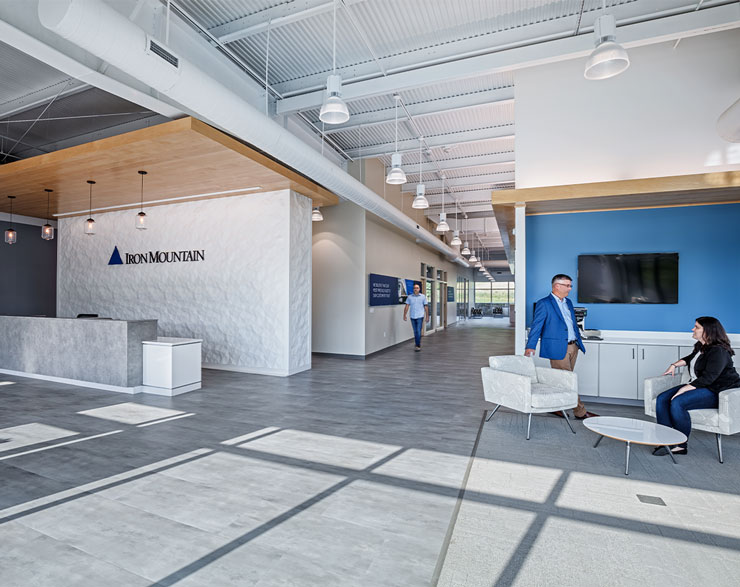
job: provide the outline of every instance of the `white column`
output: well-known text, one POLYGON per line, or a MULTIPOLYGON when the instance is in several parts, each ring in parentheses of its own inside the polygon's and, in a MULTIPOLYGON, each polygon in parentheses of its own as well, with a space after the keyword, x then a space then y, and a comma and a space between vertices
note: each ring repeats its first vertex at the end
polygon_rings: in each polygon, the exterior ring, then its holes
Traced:
POLYGON ((515 205, 515 243, 514 266, 515 288, 515 354, 523 354, 525 349, 526 307, 526 221, 525 213, 527 208, 524 203, 520 202, 515 205))

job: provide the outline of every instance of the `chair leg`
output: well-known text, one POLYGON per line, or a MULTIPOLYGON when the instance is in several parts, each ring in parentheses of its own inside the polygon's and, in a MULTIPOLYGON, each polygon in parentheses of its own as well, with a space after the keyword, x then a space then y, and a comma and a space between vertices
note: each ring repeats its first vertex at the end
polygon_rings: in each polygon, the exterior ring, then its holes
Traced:
POLYGON ((487 422, 490 421, 493 416, 499 408, 500 406, 500 404, 498 404, 490 413, 487 417, 485 421, 487 422))
POLYGON ((530 438, 530 431, 531 425, 532 413, 529 413, 528 417, 527 430, 527 434, 526 439, 529 440, 530 438))
POLYGON ((565 418, 565 420, 568 426, 573 434, 576 434, 574 429, 573 429, 568 417, 567 412, 566 410, 562 410, 562 412, 565 418))
POLYGON ((720 464, 721 463, 723 463, 722 447, 721 440, 721 434, 716 434, 716 439, 718 451, 718 456, 720 464))

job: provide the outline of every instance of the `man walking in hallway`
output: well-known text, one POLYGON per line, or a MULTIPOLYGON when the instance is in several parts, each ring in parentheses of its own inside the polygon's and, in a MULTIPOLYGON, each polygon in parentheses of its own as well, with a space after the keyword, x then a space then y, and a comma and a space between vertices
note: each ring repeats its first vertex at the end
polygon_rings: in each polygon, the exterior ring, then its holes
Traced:
POLYGON ((421 289, 420 284, 415 283, 413 287, 413 293, 407 297, 406 303, 403 316, 404 321, 408 320, 409 313, 411 320, 415 342, 415 351, 421 351, 421 336, 423 325, 428 319, 428 302, 426 296, 420 293, 421 289))
MULTIPOLYGON (((533 320, 526 346, 525 355, 530 357, 534 355, 537 343, 541 338, 540 357, 550 359, 551 368, 574 371, 579 349, 585 353, 585 349, 576 322, 573 305, 568 296, 572 288, 572 278, 564 274, 557 274, 552 279, 552 293, 536 302, 533 320)), ((598 415, 588 412, 579 397, 578 404, 574 410, 574 417, 580 420, 598 415)), ((553 412, 560 417, 564 415, 560 412, 553 412)))

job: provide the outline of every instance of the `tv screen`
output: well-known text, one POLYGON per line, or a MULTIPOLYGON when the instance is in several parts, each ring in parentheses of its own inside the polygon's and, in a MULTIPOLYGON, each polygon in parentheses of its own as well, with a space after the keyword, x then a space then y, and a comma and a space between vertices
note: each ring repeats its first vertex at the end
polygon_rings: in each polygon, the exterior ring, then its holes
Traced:
POLYGON ((579 255, 578 260, 578 278, 577 283, 579 303, 663 304, 678 304, 678 253, 649 253, 641 254, 579 255))

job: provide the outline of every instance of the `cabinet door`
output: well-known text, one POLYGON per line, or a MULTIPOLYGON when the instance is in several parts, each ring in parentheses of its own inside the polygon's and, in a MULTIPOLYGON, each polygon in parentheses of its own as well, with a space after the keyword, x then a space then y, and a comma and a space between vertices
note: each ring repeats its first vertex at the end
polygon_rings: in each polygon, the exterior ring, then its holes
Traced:
POLYGON ((574 371, 578 376, 578 387, 580 395, 595 396, 599 396, 599 352, 601 344, 595 343, 584 342, 586 353, 579 353, 574 371))
POLYGON ((637 345, 615 344, 601 343, 599 353, 599 397, 606 397, 632 399, 638 399, 637 376, 637 345))
POLYGON ((670 364, 678 360, 679 356, 679 348, 675 346, 655 345, 639 345, 637 350, 638 362, 638 369, 637 373, 638 381, 638 399, 644 399, 644 382, 645 378, 661 375, 670 364))

